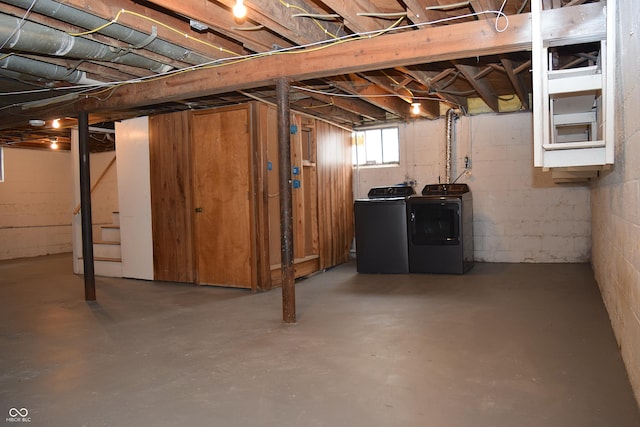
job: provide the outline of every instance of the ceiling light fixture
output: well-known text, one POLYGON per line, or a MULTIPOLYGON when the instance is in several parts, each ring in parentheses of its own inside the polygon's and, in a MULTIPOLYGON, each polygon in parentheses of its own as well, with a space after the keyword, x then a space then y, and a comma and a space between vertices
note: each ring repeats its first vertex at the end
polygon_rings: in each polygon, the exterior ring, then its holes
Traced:
POLYGON ((45 121, 40 119, 32 119, 28 121, 30 125, 36 127, 40 127, 45 125, 45 121))
POLYGON ((421 111, 421 103, 419 102, 412 102, 411 105, 411 113, 414 115, 419 115, 421 111))
POLYGON ((245 17, 247 12, 247 10, 243 3, 243 0, 236 0, 236 4, 233 7, 233 13, 236 18, 241 19, 245 17))
POLYGON ((50 138, 50 143, 51 141, 50 148, 55 150, 56 149, 58 148, 57 139, 56 137, 52 137, 54 138, 50 138))
POLYGON ((56 129, 59 128, 60 128, 60 120, 58 119, 54 119, 52 122, 52 127, 56 129))

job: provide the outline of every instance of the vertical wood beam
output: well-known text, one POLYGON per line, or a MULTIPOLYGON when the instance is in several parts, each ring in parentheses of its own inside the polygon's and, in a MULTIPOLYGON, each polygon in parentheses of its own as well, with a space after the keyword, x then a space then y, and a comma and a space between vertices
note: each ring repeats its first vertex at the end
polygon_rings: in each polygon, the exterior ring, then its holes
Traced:
POLYGON ((279 168, 280 213, 281 231, 281 262, 282 288, 283 322, 290 323, 296 323, 295 290, 293 239, 293 221, 291 167, 290 118, 290 83, 287 78, 281 77, 276 80, 277 108, 278 134, 279 168))
POLYGON ((84 279, 85 301, 96 301, 94 264, 92 226, 91 200, 90 179, 90 151, 88 145, 89 136, 88 113, 84 111, 78 112, 79 150, 80 185, 81 207, 81 220, 84 279))

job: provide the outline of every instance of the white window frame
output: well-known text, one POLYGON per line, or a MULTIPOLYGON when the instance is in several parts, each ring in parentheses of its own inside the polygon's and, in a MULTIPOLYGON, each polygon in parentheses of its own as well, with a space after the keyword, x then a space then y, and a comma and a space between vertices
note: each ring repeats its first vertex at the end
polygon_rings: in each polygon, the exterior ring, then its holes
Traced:
POLYGON ((0 147, 0 183, 4 182, 4 151, 3 153, 4 147, 0 147))
MULTIPOLYGON (((352 151, 352 163, 353 167, 375 167, 398 166, 400 163, 400 137, 399 126, 385 126, 387 127, 365 128, 355 130, 353 134, 352 151), (360 157, 363 153, 366 157, 367 144, 366 139, 366 134, 371 132, 379 132, 379 138, 380 144, 379 148, 379 159, 365 160, 364 163, 360 157), (394 150, 389 156, 385 155, 384 147, 386 146, 384 139, 385 131, 396 129, 396 137, 397 151, 394 150), (362 145, 361 149, 357 148, 362 145)), ((375 154, 371 157, 378 157, 375 154)))

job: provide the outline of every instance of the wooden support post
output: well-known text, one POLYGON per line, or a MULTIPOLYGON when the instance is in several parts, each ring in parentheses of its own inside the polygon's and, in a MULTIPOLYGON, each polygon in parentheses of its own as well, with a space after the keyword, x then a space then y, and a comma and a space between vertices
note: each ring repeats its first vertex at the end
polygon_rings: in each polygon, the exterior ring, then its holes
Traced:
POLYGON ((90 182, 90 151, 88 145, 89 136, 88 113, 83 111, 78 114, 79 148, 79 156, 81 211, 82 244, 84 275, 85 301, 96 301, 93 247, 92 226, 91 199, 90 182))
POLYGON ((284 323, 296 323, 295 295, 295 280, 293 263, 294 259, 293 246, 293 234, 291 164, 290 121, 290 100, 289 96, 290 82, 285 78, 278 78, 276 82, 277 102, 278 137, 279 165, 280 218, 281 226, 281 263, 282 285, 283 319, 284 323))

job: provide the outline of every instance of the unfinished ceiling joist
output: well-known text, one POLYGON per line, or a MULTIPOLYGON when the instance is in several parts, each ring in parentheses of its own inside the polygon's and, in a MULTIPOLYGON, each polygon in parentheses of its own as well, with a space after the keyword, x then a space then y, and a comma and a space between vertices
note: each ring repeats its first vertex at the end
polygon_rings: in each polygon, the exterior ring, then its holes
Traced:
MULTIPOLYGON (((452 60, 487 55, 503 54, 531 49, 531 27, 529 14, 509 16, 509 26, 502 32, 495 31, 493 20, 483 20, 433 27, 426 27, 419 30, 385 34, 381 37, 364 38, 337 44, 328 43, 326 47, 287 53, 266 55, 221 66, 205 67, 139 83, 123 85, 98 96, 86 94, 75 103, 60 105, 55 114, 73 115, 80 111, 98 112, 115 111, 171 102, 273 85, 278 78, 285 76, 294 81, 331 77, 337 75, 452 60)), ((601 39, 606 27, 602 3, 592 3, 574 7, 548 10, 543 12, 542 36, 551 43, 565 39, 589 41, 601 39)), ((0 121, 0 129, 16 123, 8 110, 0 121)))

